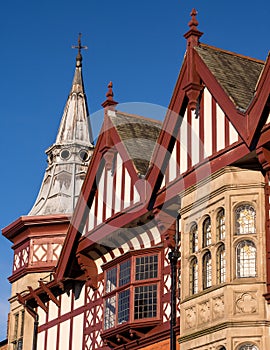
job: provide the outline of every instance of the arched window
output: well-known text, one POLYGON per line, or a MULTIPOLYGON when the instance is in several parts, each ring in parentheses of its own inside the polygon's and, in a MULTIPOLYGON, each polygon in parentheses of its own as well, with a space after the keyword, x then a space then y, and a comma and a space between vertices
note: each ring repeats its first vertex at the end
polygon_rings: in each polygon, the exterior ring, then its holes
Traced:
POLYGON ((216 220, 217 238, 218 240, 222 240, 225 239, 225 212, 223 208, 219 210, 217 214, 216 220))
POLYGON ((212 241, 211 232, 211 222, 210 217, 208 217, 204 220, 203 225, 203 247, 206 247, 210 245, 212 241))
POLYGON ((194 223, 191 225, 190 234, 190 249, 191 253, 196 253, 198 250, 198 228, 196 223, 194 223))
POLYGON ((194 257, 191 261, 190 266, 190 292, 191 294, 195 294, 198 293, 198 263, 197 258, 194 257))
POLYGON ((218 249, 217 252, 217 282, 220 283, 224 283, 226 279, 226 268, 225 251, 225 247, 223 243, 218 249))
POLYGON ((257 346, 253 344, 248 343, 250 344, 245 344, 240 346, 238 349, 239 350, 259 350, 257 346))
POLYGON ((255 210, 251 205, 247 204, 243 204, 243 205, 238 206, 235 211, 235 224, 236 234, 238 235, 247 234, 251 234, 256 233, 256 228, 255 224, 256 220, 256 214, 255 210))
POLYGON ((203 257, 203 289, 206 289, 212 286, 212 261, 210 252, 207 252, 203 257))
POLYGON ((237 265, 236 269, 237 275, 238 278, 247 277, 255 277, 256 275, 256 247, 254 243, 252 241, 248 240, 244 240, 239 243, 238 244, 236 248, 237 261, 237 265))

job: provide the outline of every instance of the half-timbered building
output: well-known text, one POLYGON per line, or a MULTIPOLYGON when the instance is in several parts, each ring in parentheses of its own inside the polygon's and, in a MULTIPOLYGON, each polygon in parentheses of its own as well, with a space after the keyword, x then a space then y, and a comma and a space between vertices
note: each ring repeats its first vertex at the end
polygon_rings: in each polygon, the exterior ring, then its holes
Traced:
MULTIPOLYGON (((153 120, 119 111, 113 96, 112 82, 108 86, 104 107, 104 121, 71 221, 54 209, 50 212, 37 213, 54 195, 40 196, 30 215, 20 219, 4 230, 4 235, 14 241, 14 262, 13 273, 10 279, 13 285, 11 301, 21 313, 26 311, 28 323, 21 327, 20 315, 12 310, 9 337, 12 350, 12 335, 19 332, 29 335, 23 344, 23 349, 29 349, 33 338, 37 350, 165 349, 202 350, 268 350, 270 342, 270 234, 269 230, 270 108, 270 58, 265 62, 200 43, 201 34, 197 27, 196 11, 192 10, 188 31, 184 36, 187 42, 186 54, 163 123, 153 120), (50 261, 48 253, 54 256, 57 244, 61 245, 61 254, 50 261), (40 275, 42 265, 47 275, 40 275)), ((88 155, 93 143, 90 139, 84 151, 88 155)), ((77 58, 76 72, 82 61, 77 58)), ((40 193, 51 193, 45 191, 45 182, 40 193)))

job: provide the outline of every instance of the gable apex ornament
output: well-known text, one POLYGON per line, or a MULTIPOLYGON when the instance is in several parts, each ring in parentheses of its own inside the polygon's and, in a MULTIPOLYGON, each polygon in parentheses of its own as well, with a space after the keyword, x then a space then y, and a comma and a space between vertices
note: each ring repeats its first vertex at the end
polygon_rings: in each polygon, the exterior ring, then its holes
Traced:
POLYGON ((187 96, 189 101, 188 106, 190 110, 196 110, 198 107, 198 103, 199 97, 203 88, 201 83, 200 78, 197 72, 195 62, 195 52, 194 47, 199 46, 199 40, 203 33, 198 30, 197 27, 199 23, 196 17, 197 11, 193 8, 191 14, 191 19, 188 24, 190 29, 187 33, 183 34, 187 41, 187 74, 188 76, 187 83, 184 87, 187 96))

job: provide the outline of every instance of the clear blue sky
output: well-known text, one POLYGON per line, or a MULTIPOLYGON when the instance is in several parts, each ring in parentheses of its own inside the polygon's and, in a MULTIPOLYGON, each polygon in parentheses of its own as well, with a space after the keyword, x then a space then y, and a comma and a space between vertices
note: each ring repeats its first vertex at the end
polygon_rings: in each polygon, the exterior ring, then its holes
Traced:
MULTIPOLYGON (((269 49, 269 29, 268 16, 270 12, 270 0, 247 1, 239 0, 214 1, 148 0, 127 1, 89 0, 72 1, 68 0, 48 0, 44 1, 28 0, 14 0, 2 2, 0 16, 1 50, 1 111, 0 124, 1 136, 0 227, 3 228, 21 216, 27 214, 34 202, 46 167, 46 157, 44 152, 54 141, 66 99, 70 88, 74 70, 76 53, 70 46, 76 44, 78 31, 83 33, 82 44, 87 45, 89 49, 83 53, 83 69, 85 86, 95 135, 102 120, 102 113, 93 113, 100 109, 100 104, 104 101, 107 84, 111 79, 114 83, 115 99, 120 102, 144 102, 156 104, 166 107, 169 102, 185 52, 185 40, 182 35, 187 31, 190 12, 193 6, 198 10, 199 30, 203 31, 202 42, 249 56, 265 60, 269 49)), ((7 312, 10 289, 7 277, 11 274, 12 254, 9 242, 0 236, 0 340, 5 338, 7 312)))

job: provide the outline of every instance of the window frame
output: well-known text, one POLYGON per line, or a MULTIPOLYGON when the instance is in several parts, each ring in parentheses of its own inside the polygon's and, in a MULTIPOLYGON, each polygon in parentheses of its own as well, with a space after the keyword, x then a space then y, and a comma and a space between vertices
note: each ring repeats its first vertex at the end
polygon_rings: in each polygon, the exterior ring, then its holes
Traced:
POLYGON ((161 268, 161 252, 160 248, 149 248, 148 250, 129 252, 120 257, 115 259, 107 264, 103 265, 105 286, 103 298, 104 304, 103 332, 109 332, 118 328, 124 325, 150 322, 160 320, 161 311, 160 300, 160 286, 161 280, 160 276, 161 268), (155 294, 156 300, 156 315, 153 317, 135 318, 135 293, 136 287, 146 287, 152 285, 156 285, 156 290, 155 294), (136 258, 149 257, 151 256, 157 256, 157 270, 156 277, 144 279, 136 279, 136 258), (129 290, 129 311, 128 320, 118 324, 119 306, 119 295, 123 292, 129 290), (115 296, 115 306, 114 323, 110 326, 106 325, 106 301, 115 296), (130 261, 130 281, 120 286, 119 285, 119 274, 121 265, 127 261, 130 261), (106 292, 107 278, 107 273, 117 267, 117 279, 116 288, 106 292))
POLYGON ((237 236, 247 235, 251 234, 252 235, 256 234, 256 210, 254 205, 250 203, 246 202, 242 203, 238 203, 236 207, 234 209, 234 234, 237 236), (241 211, 242 211, 253 208, 252 209, 254 213, 253 224, 252 226, 252 220, 248 220, 243 224, 247 225, 247 228, 245 228, 241 229, 239 222, 240 217, 241 215, 241 211), (253 226, 253 230, 249 228, 253 226))
POLYGON ((199 239, 198 224, 196 222, 192 222, 190 226, 189 235, 190 233, 190 254, 197 253, 199 249, 199 239))
POLYGON ((223 240, 226 238, 226 229, 225 222, 226 224, 225 215, 225 210, 223 207, 218 209, 216 217, 216 236, 218 241, 223 240))
MULTIPOLYGON (((256 278, 257 276, 257 247, 255 243, 250 239, 243 239, 238 241, 235 247, 236 261, 236 278, 256 278), (243 260, 239 254, 241 254, 239 246, 245 244, 246 244, 247 247, 247 243, 254 248, 255 248, 255 256, 254 258, 246 259, 243 260), (254 260, 255 272, 255 274, 242 274, 241 271, 242 269, 243 271, 248 267, 242 266, 244 267, 241 267, 241 259, 242 261, 242 265, 244 265, 247 260, 249 265, 248 268, 249 272, 252 268, 250 267, 250 263, 253 259, 254 260)), ((241 247, 244 248, 244 247, 245 246, 241 247)))
POLYGON ((209 215, 207 215, 204 219, 202 225, 202 240, 203 238, 202 247, 204 248, 209 247, 212 243, 212 231, 211 219, 209 215))
POLYGON ((217 249, 216 258, 217 265, 216 268, 217 284, 221 284, 226 282, 226 253, 225 244, 220 244, 217 249), (225 256, 222 259, 222 254, 223 252, 225 256))
POLYGON ((213 273, 212 258, 211 252, 208 249, 204 254, 202 258, 202 263, 203 269, 202 274, 203 290, 205 290, 212 287, 213 286, 212 275, 213 273), (210 260, 210 269, 208 266, 207 262, 209 262, 210 260))
POLYGON ((190 294, 193 295, 197 294, 199 290, 199 275, 198 264, 198 260, 196 256, 192 256, 190 260, 189 267, 189 284, 190 294), (196 267, 196 273, 195 272, 195 265, 196 267), (196 275, 196 279, 195 276, 195 274, 196 275))

